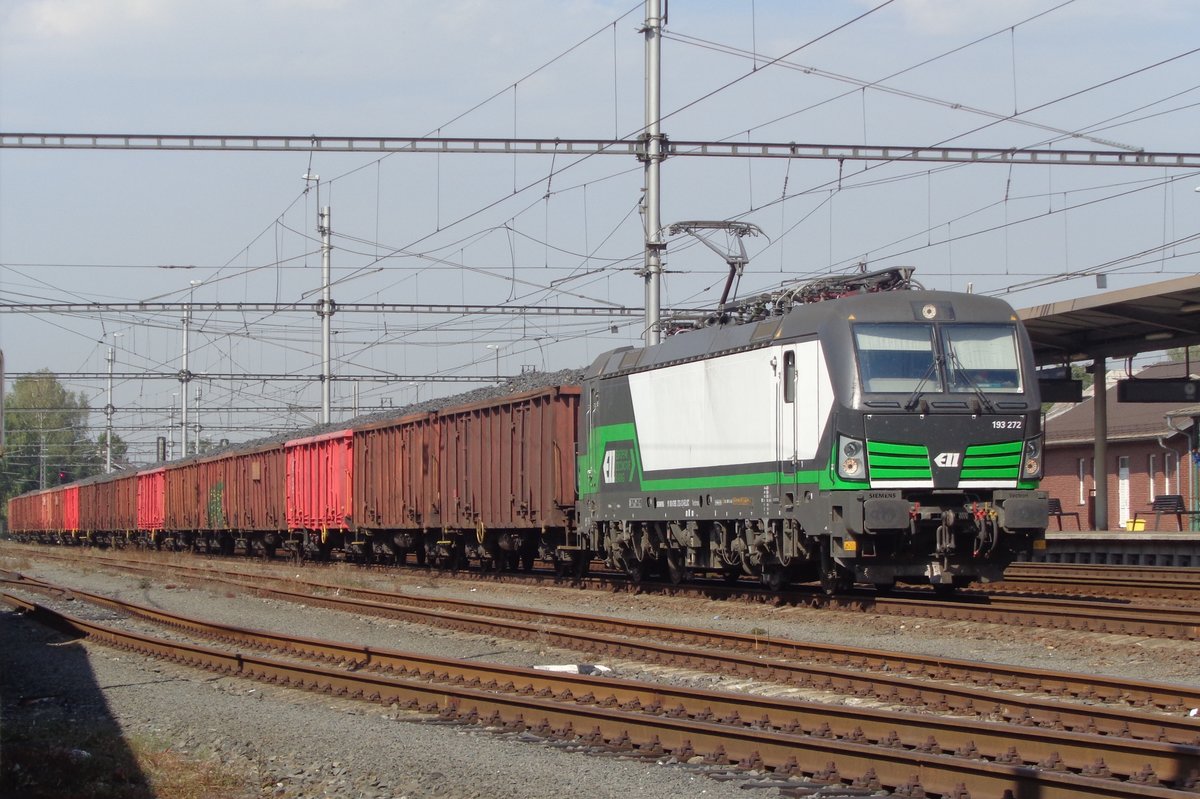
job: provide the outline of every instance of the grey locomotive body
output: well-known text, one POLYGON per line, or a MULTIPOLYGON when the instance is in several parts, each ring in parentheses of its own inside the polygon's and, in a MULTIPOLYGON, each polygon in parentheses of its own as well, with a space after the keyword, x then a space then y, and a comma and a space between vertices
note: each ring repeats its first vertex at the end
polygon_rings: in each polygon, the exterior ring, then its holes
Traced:
POLYGON ((1018 553, 1040 544, 1047 521, 1047 496, 1036 488, 1041 475, 1041 405, 1028 338, 1009 305, 996 299, 950 292, 897 290, 866 292, 759 313, 738 324, 723 321, 669 337, 659 346, 610 352, 596 360, 583 381, 579 422, 578 546, 637 576, 656 570, 680 580, 689 570, 759 576, 770 585, 819 578, 831 592, 860 581, 886 587, 900 580, 949 587, 974 579, 994 580, 1018 553))

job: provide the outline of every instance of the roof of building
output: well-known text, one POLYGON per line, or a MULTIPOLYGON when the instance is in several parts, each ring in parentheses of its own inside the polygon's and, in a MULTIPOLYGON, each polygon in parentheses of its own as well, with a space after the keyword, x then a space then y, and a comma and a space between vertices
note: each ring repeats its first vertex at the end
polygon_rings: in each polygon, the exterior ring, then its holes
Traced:
MULTIPOLYGON (((1191 427, 1193 414, 1200 416, 1200 406, 1192 404, 1117 402, 1116 380, 1128 377, 1124 372, 1110 371, 1108 375, 1107 402, 1108 441, 1143 440, 1180 434, 1180 429, 1191 427), (1172 417, 1173 428, 1168 421, 1168 416, 1172 417)), ((1091 442, 1095 440, 1094 407, 1091 388, 1083 401, 1060 413, 1046 416, 1045 432, 1047 446, 1091 442)), ((1187 376, 1184 362, 1166 362, 1149 366, 1135 374, 1138 379, 1181 378, 1187 376)))
POLYGON ((1182 277, 1122 290, 1041 305, 1017 311, 1032 340, 1036 360, 1039 365, 1050 365, 1101 357, 1125 357, 1156 349, 1200 344, 1200 274, 1182 277))

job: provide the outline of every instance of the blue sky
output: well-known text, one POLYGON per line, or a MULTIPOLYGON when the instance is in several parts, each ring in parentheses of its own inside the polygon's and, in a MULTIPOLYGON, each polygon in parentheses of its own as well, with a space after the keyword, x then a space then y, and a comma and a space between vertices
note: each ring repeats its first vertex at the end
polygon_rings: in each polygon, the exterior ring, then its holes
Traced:
MULTIPOLYGON (((640 168, 633 159, 301 153, 187 153, 0 150, 0 300, 7 302, 182 301, 195 279, 197 301, 313 301, 320 282, 315 197, 300 176, 321 175, 321 203, 333 206, 335 301, 344 302, 583 304, 582 298, 641 306, 640 168)), ((642 123, 641 2, 369 2, 354 0, 265 0, 251 3, 150 0, 10 0, 0 6, 0 130, 7 132, 188 133, 613 138, 636 134, 642 123)), ((1194 49, 1200 6, 1186 0, 1129 3, 1106 0, 899 0, 845 26, 876 5, 858 0, 718 2, 672 2, 663 51, 663 130, 672 139, 1023 147, 1110 149, 1096 140, 1152 151, 1200 151, 1200 71, 1194 49)), ((751 259, 742 294, 853 266, 913 265, 926 287, 1000 293, 1017 307, 1097 292, 1094 271, 1106 271, 1110 290, 1198 272, 1193 236, 1200 227, 1200 177, 1177 170, 983 165, 953 166, 678 158, 663 166, 663 221, 734 218, 756 223, 767 236, 746 240, 751 259)), ((489 374, 582 366, 607 349, 639 342, 640 325, 609 319, 336 315, 335 373, 489 374)), ((178 315, 0 315, 0 338, 9 371, 104 371, 107 346, 117 346, 117 371, 175 372, 180 366, 181 334, 178 315)), ((189 366, 196 372, 319 373, 320 325, 314 314, 198 316, 189 366)), ((246 439, 245 417, 223 408, 318 404, 316 385, 198 382, 205 435, 246 439)), ((693 242, 671 240, 663 296, 667 306, 715 302, 724 278, 720 258, 693 242)), ((118 428, 144 455, 164 426, 179 383, 136 379, 117 385, 118 428)), ((413 401, 417 386, 362 383, 359 407, 413 401)), ((302 427, 313 413, 273 414, 270 425, 302 427)), ((104 406, 103 380, 71 385, 104 406)), ((334 405, 349 406, 353 388, 339 381, 334 405)), ((463 388, 426 383, 421 399, 463 388)))

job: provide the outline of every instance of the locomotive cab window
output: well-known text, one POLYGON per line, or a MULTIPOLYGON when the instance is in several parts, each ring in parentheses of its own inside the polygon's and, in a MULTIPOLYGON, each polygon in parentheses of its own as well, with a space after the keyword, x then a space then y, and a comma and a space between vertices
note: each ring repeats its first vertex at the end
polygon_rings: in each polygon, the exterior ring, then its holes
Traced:
POLYGON ((788 351, 784 353, 784 366, 783 379, 784 401, 787 403, 794 403, 796 390, 796 367, 795 352, 788 351))
POLYGON ((1001 393, 1018 393, 1022 391, 1016 333, 1013 325, 995 324, 944 325, 941 329, 951 392, 973 392, 978 390, 1001 393))
POLYGON ((933 339, 933 326, 924 324, 859 324, 854 326, 854 338, 862 387, 866 392, 911 392, 921 387, 934 392, 941 391, 942 379, 936 367, 933 339))

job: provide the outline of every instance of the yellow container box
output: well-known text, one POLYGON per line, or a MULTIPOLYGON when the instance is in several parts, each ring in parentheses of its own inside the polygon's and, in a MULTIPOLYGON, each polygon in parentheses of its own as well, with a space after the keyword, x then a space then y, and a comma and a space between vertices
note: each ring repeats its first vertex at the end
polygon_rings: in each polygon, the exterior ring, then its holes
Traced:
POLYGON ((1141 519, 1129 519, 1126 523, 1126 529, 1130 532, 1139 532, 1145 530, 1145 520, 1141 519))

